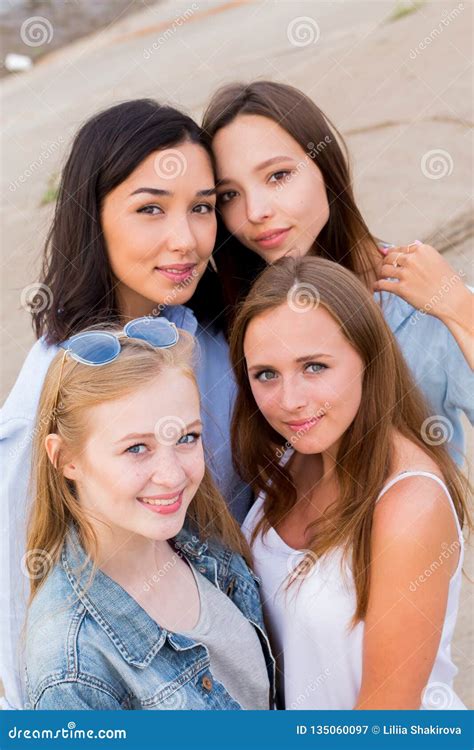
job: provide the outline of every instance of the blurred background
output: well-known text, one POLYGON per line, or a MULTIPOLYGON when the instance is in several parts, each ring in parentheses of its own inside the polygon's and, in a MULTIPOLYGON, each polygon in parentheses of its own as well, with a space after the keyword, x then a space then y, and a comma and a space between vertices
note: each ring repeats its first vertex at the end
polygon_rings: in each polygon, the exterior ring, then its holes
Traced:
MULTIPOLYGON (((93 113, 121 100, 147 96, 178 107, 199 119, 212 91, 220 84, 237 79, 268 78, 296 85, 312 97, 345 136, 351 152, 356 197, 371 230, 380 238, 399 245, 420 239, 436 246, 472 286, 473 210, 472 86, 473 4, 470 0, 425 2, 389 0, 184 0, 0 0, 1 185, 2 313, 0 336, 2 402, 8 393, 34 340, 30 322, 31 290, 38 277, 43 242, 52 214, 57 180, 74 132, 93 113)), ((474 708, 472 586, 465 577, 453 656, 461 671, 455 686, 464 703, 474 708)), ((472 580, 472 556, 467 556, 465 569, 472 580)))

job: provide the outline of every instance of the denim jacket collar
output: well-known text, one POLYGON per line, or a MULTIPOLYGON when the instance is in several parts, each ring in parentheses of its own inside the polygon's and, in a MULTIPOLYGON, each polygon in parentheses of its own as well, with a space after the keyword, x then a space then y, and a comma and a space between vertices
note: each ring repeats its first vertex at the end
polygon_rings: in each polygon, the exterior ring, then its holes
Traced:
MULTIPOLYGON (((76 529, 71 525, 61 553, 61 564, 72 588, 71 604, 79 600, 91 616, 107 635, 125 660, 130 664, 139 668, 146 668, 161 649, 167 639, 175 649, 182 650, 192 646, 193 642, 187 637, 169 632, 157 624, 137 602, 118 584, 98 568, 94 569, 93 563, 89 560, 82 546, 76 529)), ((209 544, 200 540, 190 531, 183 528, 173 541, 178 552, 200 568, 211 580, 209 561, 205 553, 209 544)))

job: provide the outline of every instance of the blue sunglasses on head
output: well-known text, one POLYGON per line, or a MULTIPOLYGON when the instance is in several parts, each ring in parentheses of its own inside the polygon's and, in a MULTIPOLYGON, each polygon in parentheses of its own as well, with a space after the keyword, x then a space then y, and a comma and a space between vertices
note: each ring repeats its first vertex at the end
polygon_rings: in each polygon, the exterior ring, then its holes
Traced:
POLYGON ((114 361, 118 356, 121 350, 120 339, 126 337, 140 339, 157 348, 168 348, 174 346, 179 341, 179 334, 176 326, 165 318, 155 318, 146 316, 129 321, 125 326, 122 332, 116 333, 104 331, 87 331, 76 334, 60 344, 72 358, 81 363, 92 366, 100 366, 114 361))
POLYGON ((53 411, 55 416, 57 406, 64 363, 68 354, 76 361, 89 366, 102 366, 115 360, 119 355, 122 347, 119 340, 126 337, 143 340, 155 348, 169 348, 175 345, 179 339, 179 332, 175 325, 166 319, 162 318, 145 316, 129 321, 125 326, 122 332, 115 333, 106 331, 87 331, 76 334, 58 345, 65 350, 61 365, 53 411))

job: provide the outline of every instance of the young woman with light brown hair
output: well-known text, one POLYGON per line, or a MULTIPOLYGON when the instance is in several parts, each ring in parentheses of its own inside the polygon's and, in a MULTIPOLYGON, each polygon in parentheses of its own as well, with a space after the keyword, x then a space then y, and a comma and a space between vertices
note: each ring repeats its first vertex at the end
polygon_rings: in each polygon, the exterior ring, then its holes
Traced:
POLYGON ((451 686, 456 671, 450 651, 459 599, 463 553, 462 525, 470 521, 466 505, 467 485, 442 441, 442 424, 432 424, 426 404, 411 377, 396 342, 376 302, 356 277, 337 263, 310 256, 280 259, 261 274, 238 311, 230 336, 231 356, 239 388, 233 424, 234 460, 258 496, 243 525, 252 548, 255 571, 262 580, 262 597, 279 669, 279 701, 286 709, 376 709, 463 708, 451 686), (434 694, 442 683, 443 700, 437 706, 434 694))

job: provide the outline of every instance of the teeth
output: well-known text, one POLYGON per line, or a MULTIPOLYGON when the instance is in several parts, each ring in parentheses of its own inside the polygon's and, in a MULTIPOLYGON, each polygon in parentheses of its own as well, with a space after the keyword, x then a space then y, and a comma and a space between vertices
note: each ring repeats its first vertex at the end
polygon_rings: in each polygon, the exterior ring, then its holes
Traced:
POLYGON ((186 268, 184 269, 179 270, 175 269, 164 268, 160 270, 162 270, 166 271, 166 272, 178 275, 188 271, 189 269, 186 268))
POLYGON ((148 498, 140 498, 143 503, 148 504, 159 506, 166 506, 171 505, 177 502, 179 495, 178 495, 173 498, 168 500, 155 500, 148 498))

